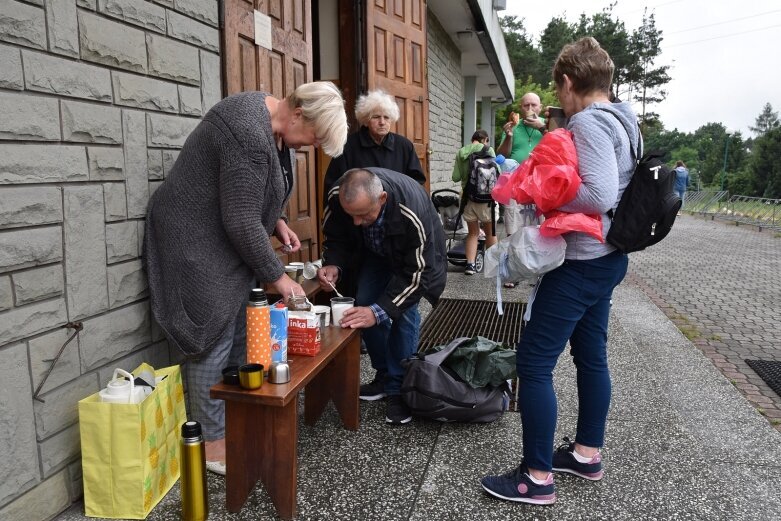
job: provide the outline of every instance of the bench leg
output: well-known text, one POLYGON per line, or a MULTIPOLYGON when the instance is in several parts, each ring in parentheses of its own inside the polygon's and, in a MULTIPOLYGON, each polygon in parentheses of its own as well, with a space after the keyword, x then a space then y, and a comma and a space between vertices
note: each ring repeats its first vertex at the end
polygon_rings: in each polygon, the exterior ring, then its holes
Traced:
POLYGON ((293 519, 296 514, 297 465, 297 400, 293 399, 289 404, 283 407, 262 406, 240 402, 226 401, 226 504, 228 512, 239 512, 259 479, 264 484, 279 516, 284 519, 293 519))
POLYGON ((266 488, 279 516, 284 519, 293 519, 296 513, 297 473, 297 444, 298 440, 297 423, 297 400, 295 396, 285 407, 262 407, 264 414, 271 421, 267 425, 261 458, 260 473, 262 482, 266 488))
POLYGON ((226 437, 226 504, 228 512, 239 512, 260 476, 261 441, 260 436, 269 426, 258 413, 258 407, 247 403, 230 401, 226 401, 225 407, 226 437))
POLYGON ((357 430, 359 426, 359 409, 360 335, 355 335, 351 341, 339 353, 306 387, 304 410, 304 420, 307 425, 314 425, 324 410, 329 400, 333 399, 335 405, 345 427, 350 430, 357 430))

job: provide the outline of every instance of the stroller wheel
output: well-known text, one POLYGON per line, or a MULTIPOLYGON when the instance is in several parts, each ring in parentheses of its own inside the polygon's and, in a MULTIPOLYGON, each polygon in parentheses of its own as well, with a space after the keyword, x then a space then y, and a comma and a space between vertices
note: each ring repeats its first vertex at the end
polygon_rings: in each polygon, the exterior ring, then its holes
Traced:
POLYGON ((484 265, 484 252, 482 251, 478 251, 476 255, 475 264, 475 270, 477 273, 481 273, 483 269, 484 265))

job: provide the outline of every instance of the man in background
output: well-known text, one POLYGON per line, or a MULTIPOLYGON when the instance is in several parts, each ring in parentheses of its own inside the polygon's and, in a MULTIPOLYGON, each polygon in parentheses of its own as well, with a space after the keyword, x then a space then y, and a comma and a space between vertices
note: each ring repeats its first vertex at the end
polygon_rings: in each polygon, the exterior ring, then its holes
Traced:
MULTIPOLYGON (((532 91, 522 95, 519 106, 520 114, 512 111, 508 120, 503 127, 503 131, 497 153, 521 163, 528 157, 547 131, 545 119, 539 116, 542 110, 541 101, 538 95, 532 91)), ((518 205, 515 201, 511 201, 509 205, 504 205, 504 225, 506 234, 511 235, 521 227, 535 222, 534 205, 518 205)), ((505 288, 514 288, 518 283, 518 281, 504 283, 505 288)))

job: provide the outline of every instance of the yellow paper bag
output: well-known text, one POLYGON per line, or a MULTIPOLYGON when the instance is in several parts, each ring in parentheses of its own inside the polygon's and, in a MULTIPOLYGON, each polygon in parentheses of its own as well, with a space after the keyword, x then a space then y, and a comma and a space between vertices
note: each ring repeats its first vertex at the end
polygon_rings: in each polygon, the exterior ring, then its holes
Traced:
MULTIPOLYGON (((180 470, 179 438, 181 425, 186 421, 186 414, 181 373, 179 365, 155 371, 155 378, 165 377, 143 401, 137 404, 102 403, 97 392, 78 403, 79 414, 85 510, 85 514, 92 517, 144 519, 178 479, 180 470)), ((137 375, 144 370, 153 370, 149 365, 143 364, 132 372, 137 375)))

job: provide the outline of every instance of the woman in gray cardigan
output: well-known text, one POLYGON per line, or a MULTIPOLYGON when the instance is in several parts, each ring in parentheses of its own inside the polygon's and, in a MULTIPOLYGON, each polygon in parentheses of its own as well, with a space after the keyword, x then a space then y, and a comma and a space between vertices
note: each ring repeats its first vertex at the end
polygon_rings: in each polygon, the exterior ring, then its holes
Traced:
POLYGON ((244 92, 225 98, 212 108, 188 138, 170 174, 150 199, 146 221, 144 262, 148 275, 153 315, 171 343, 187 356, 186 370, 191 418, 202 423, 206 447, 206 457, 211 470, 224 473, 224 403, 209 398, 209 388, 220 380, 223 367, 241 362, 245 356, 245 307, 249 291, 255 282, 269 284, 280 295, 303 294, 302 288, 287 276, 271 244, 272 234, 292 253, 300 248, 300 241, 281 216, 293 188, 294 150, 302 146, 319 145, 331 156, 341 155, 347 135, 347 122, 341 93, 331 82, 315 82, 299 86, 289 97, 280 100, 262 92, 244 92))

